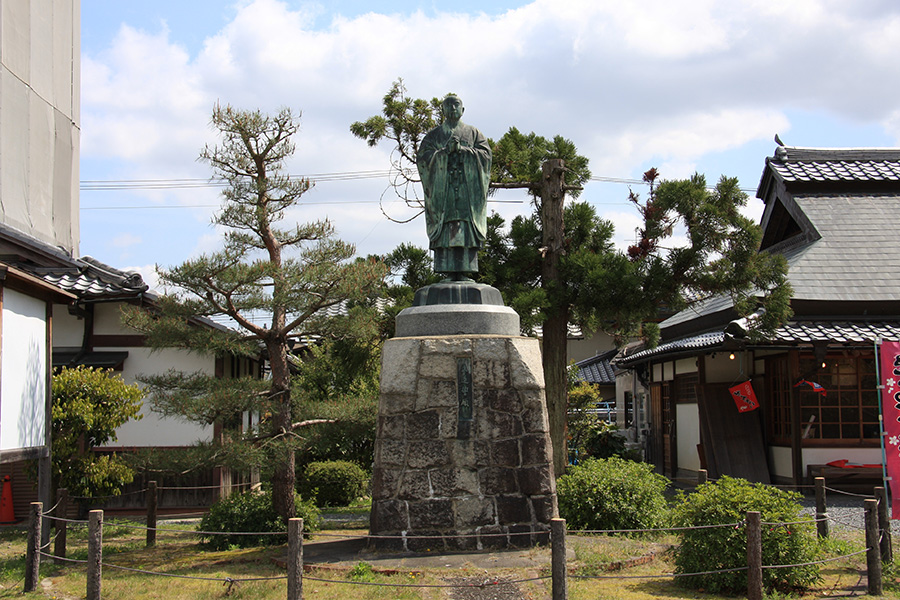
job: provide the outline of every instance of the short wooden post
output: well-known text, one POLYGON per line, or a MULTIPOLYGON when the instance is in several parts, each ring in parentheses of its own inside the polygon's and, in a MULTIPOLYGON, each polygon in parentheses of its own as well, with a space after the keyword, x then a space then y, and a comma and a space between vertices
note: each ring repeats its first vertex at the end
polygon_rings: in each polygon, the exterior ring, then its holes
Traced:
POLYGON ((31 592, 38 588, 39 581, 40 558, 41 542, 42 516, 42 510, 43 504, 40 502, 32 502, 30 506, 26 556, 26 568, 24 588, 24 592, 31 592))
POLYGON ((89 512, 88 531, 88 552, 87 567, 86 600, 100 600, 101 596, 102 546, 103 510, 93 510, 89 512))
POLYGON ((566 523, 565 519, 559 518, 553 518, 550 523, 551 529, 551 565, 552 587, 552 600, 568 600, 567 588, 566 549, 566 523))
POLYGON ((827 511, 826 500, 825 477, 817 477, 814 479, 815 489, 816 519, 817 533, 819 538, 827 538, 830 534, 830 528, 829 517, 827 511))
POLYGON ((746 516, 747 524, 747 542, 748 588, 747 592, 748 596, 748 600, 762 600, 763 596, 762 565, 761 522, 761 513, 757 511, 748 511, 746 516))
POLYGON ((707 483, 708 479, 708 473, 706 469, 700 469, 698 472, 697 485, 701 485, 707 483))
POLYGON ((157 531, 156 533, 157 523, 158 497, 158 489, 156 481, 149 481, 147 493, 146 546, 149 547, 156 545, 157 531))
POLYGON ((880 544, 881 558, 883 563, 892 563, 893 559, 891 529, 889 514, 889 507, 887 491, 885 487, 875 487, 875 496, 878 501, 878 509, 880 536, 880 544))
MULTIPOLYGON (((54 543, 54 555, 65 559, 67 550, 67 524, 69 501, 68 491, 66 487, 57 489, 57 503, 54 512, 54 516, 58 518, 55 522, 56 535, 54 543)), ((60 560, 56 560, 57 564, 65 562, 60 560)))
POLYGON ((878 501, 874 499, 866 499, 864 502, 867 557, 867 593, 871 595, 882 595, 882 567, 879 541, 878 536, 878 501))
POLYGON ((287 596, 288 600, 302 600, 303 545, 302 547, 303 523, 303 518, 291 518, 288 522, 288 558, 287 567, 288 575, 287 596))

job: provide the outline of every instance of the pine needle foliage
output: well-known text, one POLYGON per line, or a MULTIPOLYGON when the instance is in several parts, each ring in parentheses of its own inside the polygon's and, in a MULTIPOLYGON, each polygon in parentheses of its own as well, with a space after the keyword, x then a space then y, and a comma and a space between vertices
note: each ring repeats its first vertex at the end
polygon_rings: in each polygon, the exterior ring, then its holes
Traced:
POLYGON ((242 356, 263 354, 272 376, 262 384, 251 379, 218 380, 214 377, 174 371, 144 379, 153 391, 152 405, 158 412, 205 424, 218 421, 227 425, 238 420, 247 410, 261 416, 259 427, 230 437, 232 452, 250 452, 271 468, 274 509, 284 518, 294 517, 295 452, 301 441, 298 431, 305 423, 292 421, 298 399, 292 396, 289 356, 296 340, 340 337, 342 332, 354 330, 352 324, 335 329, 325 310, 343 303, 363 302, 379 288, 386 269, 377 260, 354 260, 355 246, 337 238, 329 220, 293 224, 292 213, 313 182, 289 175, 284 165, 296 148, 293 139, 300 129, 299 118, 287 107, 273 115, 216 104, 212 114, 212 125, 221 138, 218 144, 204 148, 199 155, 226 184, 221 208, 212 223, 225 231, 221 249, 158 272, 163 285, 178 292, 163 298, 152 315, 132 309, 125 313, 126 322, 146 334, 150 347, 178 347, 201 352, 242 356), (227 316, 236 326, 234 332, 196 324, 196 317, 227 316))

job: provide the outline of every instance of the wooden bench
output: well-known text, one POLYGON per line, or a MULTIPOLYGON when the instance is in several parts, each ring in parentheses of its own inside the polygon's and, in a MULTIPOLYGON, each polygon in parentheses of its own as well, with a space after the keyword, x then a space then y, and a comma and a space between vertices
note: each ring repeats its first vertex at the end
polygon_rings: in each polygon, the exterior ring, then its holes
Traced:
POLYGON ((873 493, 873 488, 883 485, 883 472, 881 466, 837 467, 824 464, 809 464, 807 468, 807 476, 809 484, 814 484, 815 477, 824 477, 826 486, 847 491, 863 492, 869 494, 873 493))

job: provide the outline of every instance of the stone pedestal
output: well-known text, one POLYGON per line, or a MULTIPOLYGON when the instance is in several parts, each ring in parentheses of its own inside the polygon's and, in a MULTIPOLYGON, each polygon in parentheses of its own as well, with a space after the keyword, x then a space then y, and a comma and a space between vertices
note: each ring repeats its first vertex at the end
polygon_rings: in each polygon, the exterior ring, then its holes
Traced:
POLYGON ((558 514, 539 344, 537 339, 516 336, 467 334, 392 338, 384 344, 372 494, 371 535, 404 536, 387 540, 372 539, 374 547, 401 550, 456 550, 514 546, 521 547, 547 541, 550 520, 558 514), (430 536, 422 540, 411 536, 430 536))

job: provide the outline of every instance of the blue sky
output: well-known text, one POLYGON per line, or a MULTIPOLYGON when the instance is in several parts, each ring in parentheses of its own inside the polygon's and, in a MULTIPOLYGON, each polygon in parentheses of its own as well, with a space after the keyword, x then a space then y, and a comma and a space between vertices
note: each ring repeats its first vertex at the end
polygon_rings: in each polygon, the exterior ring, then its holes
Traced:
MULTIPOLYGON (((207 122, 214 102, 272 111, 284 105, 303 113, 303 124, 290 172, 302 174, 387 170, 390 147, 370 148, 349 134, 350 123, 379 113, 381 98, 395 79, 402 77, 411 96, 431 98, 455 90, 467 105, 464 119, 496 139, 512 126, 546 136, 565 135, 589 158, 595 177, 633 179, 653 165, 667 178, 685 177, 698 170, 713 182, 722 174, 737 176, 751 195, 748 213, 758 217, 763 205, 752 197, 777 132, 788 146, 833 147, 900 146, 900 4, 892 1, 797 0, 786 4, 760 0, 645 0, 637 4, 603 0, 473 2, 395 2, 243 0, 235 3, 210 0, 136 2, 82 0, 82 181, 206 179, 211 171, 195 159, 204 144, 216 142, 207 122)), ((154 264, 171 265, 217 246, 220 234, 208 225, 219 198, 215 187, 96 190, 84 188, 81 194, 81 253, 150 276, 154 264)), ((391 197, 386 178, 320 182, 288 219, 305 221, 328 217, 361 254, 387 252, 403 240, 426 245, 422 220, 401 226, 385 219, 378 207, 380 198, 395 217, 407 216, 391 197)), ((617 224, 619 244, 627 243, 639 221, 627 199, 628 185, 591 181, 581 197, 617 224)), ((508 217, 530 211, 526 197, 509 191, 492 207, 508 217)))

